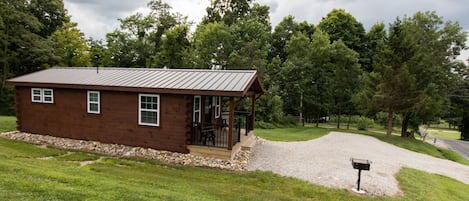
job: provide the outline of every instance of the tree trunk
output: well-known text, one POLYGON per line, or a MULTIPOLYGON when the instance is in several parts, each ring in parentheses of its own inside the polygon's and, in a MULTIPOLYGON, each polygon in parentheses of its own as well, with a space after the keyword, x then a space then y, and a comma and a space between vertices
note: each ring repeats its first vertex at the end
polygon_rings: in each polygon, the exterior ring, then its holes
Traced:
POLYGON ((461 139, 465 140, 469 140, 469 112, 467 111, 463 113, 462 124, 460 129, 461 133, 461 139))
POLYGON ((337 128, 340 129, 340 125, 341 113, 341 109, 339 105, 338 109, 337 124, 337 128))
POLYGON ((316 127, 320 126, 319 125, 320 117, 320 112, 317 113, 316 123, 316 127))
POLYGON ((410 136, 407 132, 409 122, 410 118, 410 113, 404 113, 403 119, 402 122, 401 137, 410 137, 410 136))
POLYGON ((348 118, 347 125, 347 129, 349 129, 350 124, 351 120, 351 116, 349 113, 348 118))
POLYGON ((393 127, 392 129, 393 117, 393 112, 390 108, 388 112, 387 123, 387 128, 386 137, 389 138, 390 138, 392 134, 392 131, 393 127))

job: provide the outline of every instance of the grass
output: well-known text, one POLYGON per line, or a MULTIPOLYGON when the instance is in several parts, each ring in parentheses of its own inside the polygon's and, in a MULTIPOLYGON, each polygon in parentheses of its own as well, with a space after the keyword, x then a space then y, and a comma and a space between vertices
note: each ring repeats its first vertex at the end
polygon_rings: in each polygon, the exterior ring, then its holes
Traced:
POLYGON ((256 129, 255 132, 256 135, 268 140, 277 141, 304 141, 313 139, 318 138, 327 134, 330 132, 330 129, 322 128, 318 128, 310 129, 302 127, 295 127, 291 128, 287 128, 267 129, 256 129))
POLYGON ((427 132, 434 137, 443 139, 458 140, 460 139, 461 135, 461 134, 459 131, 451 129, 441 128, 426 128, 427 132))
POLYGON ((12 131, 16 130, 16 117, 12 116, 0 116, 0 132, 3 132, 12 131))
POLYGON ((397 174, 397 178, 405 192, 404 196, 392 197, 369 197, 356 195, 346 190, 328 188, 316 185, 297 179, 277 175, 270 172, 257 171, 244 173, 236 173, 211 169, 167 165, 152 161, 139 159, 123 159, 108 157, 89 165, 81 167, 76 163, 64 160, 68 156, 73 161, 77 160, 103 157, 96 154, 77 152, 48 147, 44 148, 26 143, 13 141, 0 138, 0 200, 270 200, 402 200, 466 200, 469 196, 468 185, 446 177, 405 168, 397 174), (43 157, 54 157, 48 160, 43 157))

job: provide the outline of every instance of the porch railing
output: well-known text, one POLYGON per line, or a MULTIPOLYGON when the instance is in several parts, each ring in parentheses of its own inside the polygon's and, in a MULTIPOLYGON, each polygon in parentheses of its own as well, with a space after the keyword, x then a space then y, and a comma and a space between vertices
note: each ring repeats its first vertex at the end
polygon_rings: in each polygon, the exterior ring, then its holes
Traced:
MULTIPOLYGON (((196 145, 212 147, 223 148, 228 148, 229 138, 229 126, 226 119, 222 119, 222 123, 193 123, 192 128, 190 141, 192 145, 196 145)), ((249 131, 252 130, 250 123, 250 113, 246 112, 236 111, 234 121, 232 139, 233 145, 241 141, 241 135, 248 135, 249 131)))

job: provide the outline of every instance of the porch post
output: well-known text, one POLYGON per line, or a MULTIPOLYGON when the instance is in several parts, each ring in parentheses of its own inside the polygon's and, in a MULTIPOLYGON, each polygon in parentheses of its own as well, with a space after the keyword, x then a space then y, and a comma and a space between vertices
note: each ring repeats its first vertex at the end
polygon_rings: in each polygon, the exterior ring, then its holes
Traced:
POLYGON ((232 150, 233 142, 233 135, 234 117, 234 107, 235 109, 234 97, 230 97, 229 115, 229 121, 228 126, 229 124, 228 131, 228 150, 232 150))
POLYGON ((254 130, 255 116, 256 100, 256 96, 254 93, 252 96, 251 114, 250 124, 250 128, 248 129, 254 130))

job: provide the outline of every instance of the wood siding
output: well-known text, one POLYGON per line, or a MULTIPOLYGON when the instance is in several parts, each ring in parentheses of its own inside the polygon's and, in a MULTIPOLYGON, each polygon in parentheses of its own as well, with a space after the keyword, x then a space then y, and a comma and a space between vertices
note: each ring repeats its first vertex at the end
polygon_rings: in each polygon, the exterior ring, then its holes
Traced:
POLYGON ((138 125, 138 93, 134 92, 100 91, 101 105, 100 114, 91 114, 87 113, 87 90, 74 89, 54 88, 54 104, 36 103, 31 103, 31 88, 16 86, 16 95, 18 126, 19 131, 76 139, 93 140, 108 143, 112 143, 153 148, 154 149, 188 153, 187 145, 191 127, 192 117, 191 95, 160 94, 160 127, 138 125))

